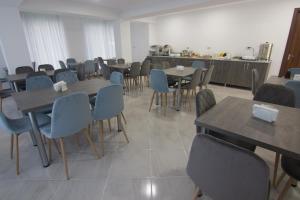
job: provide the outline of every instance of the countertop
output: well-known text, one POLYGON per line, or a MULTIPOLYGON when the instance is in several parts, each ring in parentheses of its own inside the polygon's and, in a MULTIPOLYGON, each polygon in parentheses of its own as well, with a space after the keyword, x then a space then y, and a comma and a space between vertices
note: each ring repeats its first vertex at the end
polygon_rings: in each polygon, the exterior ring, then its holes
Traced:
POLYGON ((189 57, 173 56, 147 56, 150 57, 164 58, 168 58, 185 59, 192 59, 207 60, 224 61, 241 62, 259 63, 271 63, 271 61, 261 60, 250 60, 234 59, 217 58, 211 58, 195 57, 189 57))

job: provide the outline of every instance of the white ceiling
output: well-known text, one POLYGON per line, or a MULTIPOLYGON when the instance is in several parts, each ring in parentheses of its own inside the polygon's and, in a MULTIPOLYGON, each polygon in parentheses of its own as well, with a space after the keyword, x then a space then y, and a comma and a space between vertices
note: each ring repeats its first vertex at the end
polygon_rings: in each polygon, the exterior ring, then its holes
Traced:
MULTIPOLYGON (((257 1, 255 0, 23 0, 21 5, 21 9, 27 11, 37 11, 41 12, 45 11, 49 12, 53 12, 68 13, 77 14, 75 13, 81 14, 88 15, 91 9, 90 15, 100 17, 105 13, 105 17, 113 19, 114 18, 116 19, 120 17, 125 19, 146 17, 164 14, 198 8, 202 8, 224 4, 241 2, 248 1, 257 1)), ((9 0, 0 0, 1 1, 11 1, 9 0)))

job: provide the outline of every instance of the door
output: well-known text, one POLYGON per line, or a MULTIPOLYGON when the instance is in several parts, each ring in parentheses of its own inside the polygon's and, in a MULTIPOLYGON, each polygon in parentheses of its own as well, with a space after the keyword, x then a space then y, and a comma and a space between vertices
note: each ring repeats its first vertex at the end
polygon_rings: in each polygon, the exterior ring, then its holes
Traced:
POLYGON ((148 23, 140 22, 131 22, 130 31, 131 29, 131 36, 132 56, 132 60, 141 62, 148 56, 149 48, 149 25, 148 23))
POLYGON ((289 68, 298 67, 300 68, 300 8, 296 8, 294 12, 294 14, 290 30, 289 36, 286 47, 284 55, 282 62, 281 69, 279 75, 280 76, 285 76, 285 75, 289 68))

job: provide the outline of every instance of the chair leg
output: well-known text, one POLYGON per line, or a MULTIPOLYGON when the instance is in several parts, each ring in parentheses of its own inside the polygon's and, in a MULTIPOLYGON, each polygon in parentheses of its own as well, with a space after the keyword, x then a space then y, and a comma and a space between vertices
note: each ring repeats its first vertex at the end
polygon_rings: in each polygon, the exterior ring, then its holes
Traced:
POLYGON ((122 111, 121 114, 121 115, 123 119, 125 124, 127 124, 126 118, 125 117, 122 111))
POLYGON ((104 133, 103 122, 101 119, 99 122, 99 135, 101 146, 102 152, 102 156, 104 156, 104 133))
POLYGON ((61 150, 62 156, 64 164, 64 168, 67 181, 68 179, 69 181, 69 173, 68 168, 67 157, 65 152, 63 138, 61 138, 59 139, 61 150))
POLYGON ((51 144, 51 139, 48 139, 48 149, 49 159, 50 163, 52 159, 52 155, 51 144))
POLYGON ((11 138, 10 151, 10 155, 11 159, 13 159, 13 155, 14 143, 14 136, 12 133, 11 138))
POLYGON ((273 178, 273 185, 275 188, 276 184, 277 174, 280 157, 280 154, 276 152, 275 161, 274 167, 273 178))
POLYGON ((125 137, 127 143, 129 143, 129 140, 127 135, 125 129, 121 120, 121 115, 118 115, 117 117, 121 127, 120 127, 125 137))
POLYGON ((19 175, 20 174, 19 165, 19 141, 18 136, 19 135, 15 134, 15 138, 16 142, 15 140, 16 144, 16 174, 19 175))
POLYGON ((2 98, 0 98, 0 110, 2 113, 2 98))
POLYGON ((176 92, 173 92, 173 107, 175 107, 176 103, 176 92))
POLYGON ((285 176, 286 175, 283 171, 277 181, 276 186, 275 184, 275 188, 278 186, 285 176))
POLYGON ((163 107, 163 93, 160 93, 161 99, 161 107, 163 107))
POLYGON ((108 119, 108 123, 110 134, 112 132, 111 123, 110 119, 108 119))
POLYGON ((97 159, 101 158, 100 157, 96 148, 90 137, 89 133, 85 131, 84 132, 85 136, 87 140, 90 145, 92 150, 95 154, 97 159))
POLYGON ((163 93, 162 99, 165 99, 161 101, 164 101, 163 105, 164 109, 164 114, 166 117, 167 103, 167 93, 165 93, 164 95, 163 93))
POLYGON ((192 200, 197 200, 199 196, 200 198, 202 196, 202 194, 199 187, 196 186, 196 187, 193 194, 192 200))
POLYGON ((152 96, 150 104, 149 111, 150 113, 152 106, 153 102, 156 92, 154 91, 152 96))
POLYGON ((284 189, 282 191, 279 195, 277 199, 278 200, 283 200, 284 197, 287 192, 291 186, 291 185, 293 182, 293 178, 290 177, 285 186, 284 185, 284 189))
POLYGON ((57 143, 55 139, 53 139, 54 146, 55 146, 59 154, 61 155, 61 151, 60 151, 57 143))

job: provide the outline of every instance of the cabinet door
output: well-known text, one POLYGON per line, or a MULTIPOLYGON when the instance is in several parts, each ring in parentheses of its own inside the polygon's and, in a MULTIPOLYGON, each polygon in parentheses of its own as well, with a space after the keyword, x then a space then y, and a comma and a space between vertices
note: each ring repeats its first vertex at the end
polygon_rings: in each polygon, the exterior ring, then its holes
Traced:
POLYGON ((258 87, 262 85, 262 83, 263 85, 266 79, 268 74, 267 74, 269 69, 269 65, 271 64, 267 63, 255 63, 252 68, 258 69, 257 70, 259 75, 258 86, 258 87))
POLYGON ((252 71, 254 63, 249 62, 245 62, 243 75, 241 76, 243 76, 242 81, 240 86, 243 87, 250 88, 251 90, 252 76, 252 71))
POLYGON ((226 83, 224 82, 225 78, 224 80, 223 69, 223 62, 221 61, 215 61, 214 64, 214 69, 212 73, 211 80, 211 82, 216 83, 222 84, 226 83))
POLYGON ((245 63, 244 62, 240 62, 236 61, 237 62, 231 62, 229 67, 228 78, 228 82, 226 82, 230 85, 237 86, 242 86, 244 74, 245 67, 245 63))

